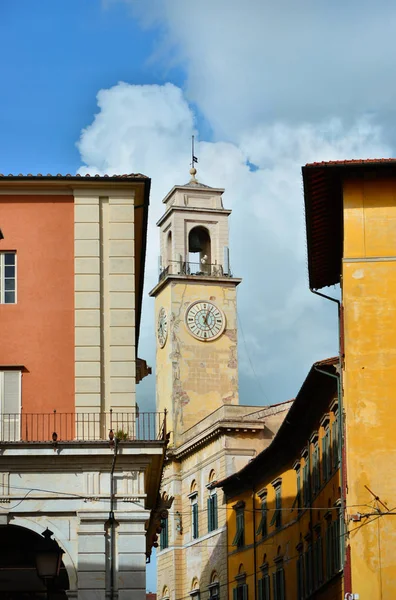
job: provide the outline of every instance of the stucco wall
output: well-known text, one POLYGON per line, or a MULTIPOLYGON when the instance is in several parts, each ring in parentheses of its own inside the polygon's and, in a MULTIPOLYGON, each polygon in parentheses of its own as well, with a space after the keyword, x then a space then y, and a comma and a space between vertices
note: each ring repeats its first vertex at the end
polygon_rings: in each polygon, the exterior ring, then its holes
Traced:
MULTIPOLYGON (((395 406, 396 356, 396 184, 396 180, 348 181, 344 185, 344 228, 343 291, 345 343, 344 398, 346 433, 348 492, 347 505, 356 505, 360 512, 370 512, 370 507, 375 505, 374 498, 365 486, 369 487, 389 508, 393 508, 396 491, 396 481, 390 476, 396 459, 394 436, 396 424, 395 406)), ((351 549, 352 587, 362 600, 396 597, 396 562, 394 550, 396 523, 393 516, 368 517, 363 528, 360 523, 351 524, 351 549)))

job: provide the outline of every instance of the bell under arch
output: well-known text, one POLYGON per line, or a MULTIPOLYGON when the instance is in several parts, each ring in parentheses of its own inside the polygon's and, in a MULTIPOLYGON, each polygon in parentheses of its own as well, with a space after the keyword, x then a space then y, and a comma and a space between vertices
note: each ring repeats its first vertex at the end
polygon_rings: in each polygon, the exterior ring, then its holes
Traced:
POLYGON ((208 229, 200 225, 192 228, 189 233, 188 238, 188 260, 190 267, 190 273, 196 273, 201 272, 206 273, 210 273, 212 261, 211 238, 208 229))
MULTIPOLYGON (((0 597, 9 600, 35 599, 44 598, 47 591, 46 584, 37 576, 35 555, 45 541, 41 535, 29 529, 16 525, 1 525, 0 530, 0 563, 2 575, 0 579, 0 597)), ((67 599, 66 591, 70 588, 68 574, 63 561, 59 574, 52 582, 48 597, 58 600, 67 599)))

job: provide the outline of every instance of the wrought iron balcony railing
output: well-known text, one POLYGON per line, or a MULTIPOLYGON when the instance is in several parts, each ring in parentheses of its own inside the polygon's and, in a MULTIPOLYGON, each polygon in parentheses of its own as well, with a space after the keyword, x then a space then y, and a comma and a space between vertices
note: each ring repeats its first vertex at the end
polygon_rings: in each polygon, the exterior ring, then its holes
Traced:
POLYGON ((212 277, 232 277, 231 271, 225 272, 223 266, 219 264, 198 263, 182 261, 169 261, 169 264, 160 271, 159 280, 160 281, 169 275, 190 275, 212 277))
POLYGON ((166 436, 166 413, 133 411, 123 412, 116 412, 111 410, 107 412, 83 413, 59 413, 55 411, 48 413, 28 413, 0 414, 0 442, 40 442, 93 441, 108 440, 110 431, 121 441, 155 441, 164 440, 166 436))

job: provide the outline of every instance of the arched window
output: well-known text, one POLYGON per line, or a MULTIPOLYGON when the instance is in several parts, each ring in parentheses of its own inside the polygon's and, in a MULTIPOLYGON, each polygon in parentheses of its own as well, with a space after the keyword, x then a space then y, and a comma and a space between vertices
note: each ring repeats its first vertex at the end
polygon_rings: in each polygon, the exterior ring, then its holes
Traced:
POLYGON ((165 585, 163 588, 162 593, 161 600, 169 600, 169 590, 167 586, 165 585))
POLYGON ((233 588, 233 600, 248 600, 248 586, 246 583, 246 572, 244 567, 242 563, 241 563, 238 570, 238 574, 235 577, 236 583, 236 587, 233 588))
POLYGON ((262 565, 260 566, 262 577, 258 581, 258 594, 259 600, 271 600, 270 593, 270 586, 269 565, 267 560, 267 556, 268 555, 264 554, 263 561, 262 565))
POLYGON ((209 231, 204 227, 200 226, 196 226, 189 232, 188 243, 188 254, 189 272, 195 274, 202 273, 207 274, 211 274, 211 265, 212 261, 211 252, 211 241, 209 231))
POLYGON ((197 578, 193 578, 192 584, 191 587, 190 596, 192 600, 200 600, 200 593, 199 582, 197 578))
POLYGON ((213 571, 211 575, 209 587, 209 599, 212 600, 219 600, 220 596, 220 586, 218 576, 216 571, 213 571))
POLYGON ((199 536, 199 529, 198 506, 198 490, 197 485, 195 480, 193 480, 190 487, 190 492, 189 496, 191 504, 191 525, 192 539, 197 539, 199 536))
POLYGON ((218 511, 217 494, 216 490, 213 486, 216 480, 215 471, 212 469, 209 475, 209 482, 207 486, 209 493, 207 501, 208 532, 212 532, 218 528, 218 511))

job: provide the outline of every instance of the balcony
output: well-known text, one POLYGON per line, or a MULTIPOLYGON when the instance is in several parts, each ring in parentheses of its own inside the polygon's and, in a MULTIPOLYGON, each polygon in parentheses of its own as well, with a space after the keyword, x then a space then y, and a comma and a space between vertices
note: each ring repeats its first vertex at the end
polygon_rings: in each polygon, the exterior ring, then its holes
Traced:
POLYGON ((110 431, 121 441, 134 442, 161 441, 166 439, 166 413, 154 412, 147 412, 143 413, 139 411, 117 412, 111 410, 107 412, 85 413, 59 413, 55 410, 50 413, 26 413, 4 414, 0 415, 0 443, 5 442, 82 442, 108 440, 110 431))
POLYGON ((218 264, 200 263, 181 261, 170 261, 167 267, 161 270, 159 277, 159 282, 169 275, 177 275, 200 276, 217 278, 215 277, 232 277, 231 271, 225 272, 222 265, 218 264))

